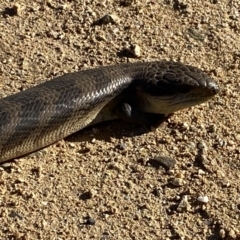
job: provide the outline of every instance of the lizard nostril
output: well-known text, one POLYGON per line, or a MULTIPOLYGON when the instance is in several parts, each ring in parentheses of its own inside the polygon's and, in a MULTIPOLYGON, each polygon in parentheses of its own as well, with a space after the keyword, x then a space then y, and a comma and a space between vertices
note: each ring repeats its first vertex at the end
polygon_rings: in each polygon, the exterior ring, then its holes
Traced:
POLYGON ((218 91, 220 90, 218 85, 216 84, 211 87, 211 92, 215 95, 220 92, 218 91))
POLYGON ((213 95, 216 95, 219 91, 220 90, 218 85, 217 84, 217 83, 211 81, 211 83, 210 81, 207 85, 207 87, 213 95))

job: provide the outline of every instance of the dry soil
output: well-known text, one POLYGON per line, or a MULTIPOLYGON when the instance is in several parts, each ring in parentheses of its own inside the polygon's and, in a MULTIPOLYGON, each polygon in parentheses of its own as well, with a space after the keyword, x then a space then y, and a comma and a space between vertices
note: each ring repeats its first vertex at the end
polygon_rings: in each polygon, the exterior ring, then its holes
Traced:
POLYGON ((0 9, 0 98, 28 88, 67 72, 124 62, 147 61, 166 59, 179 61, 199 67, 216 79, 221 89, 220 94, 207 103, 177 113, 158 128, 141 128, 117 121, 91 127, 33 154, 0 166, 0 239, 122 239, 127 240, 190 239, 240 239, 240 129, 239 125, 240 113, 240 4, 238 0, 141 0, 104 0, 100 1, 84 0, 80 1, 62 0, 21 0, 17 1, 1 0, 0 9), (175 165, 169 169, 161 166, 158 161, 159 156, 169 157, 176 161, 175 165))

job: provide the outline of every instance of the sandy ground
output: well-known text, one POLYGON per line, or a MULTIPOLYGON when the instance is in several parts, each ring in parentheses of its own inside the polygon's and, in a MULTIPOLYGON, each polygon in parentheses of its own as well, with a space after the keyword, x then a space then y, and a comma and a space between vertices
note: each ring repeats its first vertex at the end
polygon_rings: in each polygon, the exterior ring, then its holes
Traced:
POLYGON ((156 129, 139 128, 119 121, 97 125, 82 131, 49 147, 20 159, 0 166, 0 239, 132 239, 136 240, 143 239, 240 239, 240 123, 240 80, 240 5, 238 0, 226 1, 211 0, 207 1, 181 0, 106 1, 22 0, 17 1, 1 0, 0 8, 0 98, 20 91, 67 72, 123 62, 147 61, 165 59, 175 60, 197 66, 209 73, 220 84, 221 92, 214 99, 202 105, 176 113, 173 117, 156 129), (158 164, 157 156, 169 157, 176 161, 175 165, 169 169, 158 164), (125 50, 136 44, 141 50, 139 58, 127 57, 125 50), (198 200, 201 195, 204 202, 208 197, 207 204, 198 200))

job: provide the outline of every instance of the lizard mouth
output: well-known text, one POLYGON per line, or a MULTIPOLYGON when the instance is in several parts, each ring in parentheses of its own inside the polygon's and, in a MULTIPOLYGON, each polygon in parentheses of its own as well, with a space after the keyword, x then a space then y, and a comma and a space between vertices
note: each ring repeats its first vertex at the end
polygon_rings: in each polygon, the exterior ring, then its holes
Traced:
POLYGON ((194 88, 185 93, 181 93, 179 92, 174 94, 168 95, 155 96, 150 94, 145 94, 145 98, 148 100, 145 102, 145 106, 143 106, 145 112, 160 114, 168 114, 181 110, 185 108, 191 107, 205 102, 213 97, 218 93, 218 89, 216 88, 194 88))

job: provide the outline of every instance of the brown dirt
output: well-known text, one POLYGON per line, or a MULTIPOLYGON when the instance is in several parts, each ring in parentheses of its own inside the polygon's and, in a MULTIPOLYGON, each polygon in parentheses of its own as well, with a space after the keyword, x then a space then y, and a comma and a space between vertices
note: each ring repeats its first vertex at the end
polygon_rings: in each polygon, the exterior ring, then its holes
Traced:
POLYGON ((170 120, 158 128, 148 132, 120 121, 103 124, 85 130, 42 150, 0 167, 1 182, 0 209, 0 239, 162 239, 240 239, 240 159, 239 154, 240 130, 239 126, 240 86, 240 5, 238 0, 229 1, 223 0, 200 1, 188 0, 101 1, 25 0, 14 1, 6 0, 0 4, 0 98, 14 93, 66 72, 129 61, 148 61, 160 59, 171 59, 197 66, 204 70, 217 80, 221 88, 221 93, 208 103, 176 113, 170 120), (176 160, 176 165, 170 170, 155 166, 151 160, 160 155, 170 157, 176 160), (140 59, 123 57, 124 49, 135 43, 142 49, 140 59), (113 22, 96 21, 107 14, 114 14, 113 22), (200 196, 208 196, 209 202, 204 204, 196 200, 200 196), (172 180, 182 186, 171 185, 172 180))

